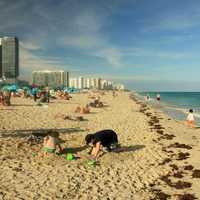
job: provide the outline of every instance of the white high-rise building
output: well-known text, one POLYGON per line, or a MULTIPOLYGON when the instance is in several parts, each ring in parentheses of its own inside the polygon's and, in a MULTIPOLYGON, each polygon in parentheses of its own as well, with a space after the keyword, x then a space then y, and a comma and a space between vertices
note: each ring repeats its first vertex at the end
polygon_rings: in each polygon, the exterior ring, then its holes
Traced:
POLYGON ((84 78, 83 77, 79 77, 78 80, 78 87, 79 89, 83 89, 84 88, 83 83, 84 85, 84 78))
POLYGON ((86 88, 90 89, 91 87, 91 79, 90 78, 86 78, 86 88))
POLYGON ((108 90, 113 89, 113 82, 111 81, 105 80, 101 80, 101 89, 110 89, 108 90))
POLYGON ((32 80, 33 84, 35 84, 41 86, 59 87, 69 86, 69 72, 62 71, 52 71, 47 70, 43 71, 33 71, 32 74, 32 80))
POLYGON ((70 78, 69 85, 69 87, 78 88, 78 79, 76 78, 70 78))
POLYGON ((101 89, 106 89, 107 84, 107 80, 101 80, 101 89))
POLYGON ((113 83, 112 81, 104 80, 100 79, 102 78, 86 77, 79 77, 77 78, 70 78, 69 82, 69 86, 72 87, 82 89, 86 88, 89 89, 113 89, 113 83))
POLYGON ((90 87, 93 88, 95 87, 95 78, 90 78, 90 87))

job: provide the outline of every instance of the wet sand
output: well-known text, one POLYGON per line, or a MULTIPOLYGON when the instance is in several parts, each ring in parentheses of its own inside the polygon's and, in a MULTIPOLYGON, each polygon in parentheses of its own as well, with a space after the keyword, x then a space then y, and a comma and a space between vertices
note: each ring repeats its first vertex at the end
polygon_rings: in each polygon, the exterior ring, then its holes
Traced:
POLYGON ((115 98, 108 92, 100 98, 106 106, 102 108, 91 108, 91 113, 83 115, 74 113, 76 107, 84 105, 92 100, 88 98, 88 94, 79 94, 73 95, 72 99, 68 101, 64 100, 52 100, 48 107, 35 106, 33 100, 16 98, 12 100, 12 106, 8 107, 0 107, 0 199, 71 199, 104 199, 117 200, 132 199, 136 200, 161 199, 185 199, 189 200, 195 198, 200 199, 199 182, 200 184, 199 173, 200 166, 199 155, 200 147, 199 143, 200 139, 200 129, 194 129, 188 128, 182 123, 172 119, 158 110, 153 109, 132 97, 130 99, 130 93, 122 92, 115 98), (105 153, 99 160, 99 164, 94 169, 86 164, 89 158, 88 152, 83 143, 85 135, 106 128, 113 129, 118 134, 120 143, 122 147, 118 152, 105 153), (33 130, 38 133, 42 129, 59 129, 62 141, 62 146, 65 147, 65 152, 69 152, 76 153, 79 159, 71 161, 65 160, 66 154, 60 155, 50 155, 44 159, 41 155, 41 144, 29 144, 26 139, 28 134, 33 130), (69 115, 74 117, 83 116, 84 121, 63 119, 59 115, 69 115))

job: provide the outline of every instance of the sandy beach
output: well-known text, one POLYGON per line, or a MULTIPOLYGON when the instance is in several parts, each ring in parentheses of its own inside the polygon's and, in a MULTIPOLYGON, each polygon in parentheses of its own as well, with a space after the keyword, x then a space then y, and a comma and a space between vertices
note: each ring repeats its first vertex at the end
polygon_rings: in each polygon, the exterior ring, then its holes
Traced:
POLYGON ((102 108, 91 108, 91 113, 82 115, 73 112, 77 106, 84 105, 92 100, 88 98, 88 94, 74 94, 70 100, 51 100, 48 106, 36 106, 33 100, 21 98, 12 98, 10 107, 0 107, 0 199, 9 200, 29 199, 37 200, 74 199, 93 200, 97 199, 102 200, 148 200, 183 199, 187 200, 194 199, 200 199, 200 161, 199 157, 200 145, 200 129, 194 129, 186 127, 182 122, 176 121, 157 109, 154 109, 140 101, 130 98, 130 92, 118 92, 118 96, 113 97, 111 92, 106 92, 101 98, 105 106, 102 108), (118 152, 107 153, 99 158, 99 164, 94 169, 86 164, 89 158, 88 151, 84 145, 84 138, 86 134, 95 132, 103 129, 112 129, 118 134, 121 147, 118 152), (37 131, 37 129, 58 129, 63 146, 67 152, 75 153, 80 159, 69 161, 65 159, 66 154, 60 155, 48 155, 45 159, 41 155, 42 144, 36 144, 30 145, 26 140, 30 132, 24 131, 29 129, 37 131), (76 121, 55 117, 63 114, 73 116, 83 116, 85 121, 76 121))

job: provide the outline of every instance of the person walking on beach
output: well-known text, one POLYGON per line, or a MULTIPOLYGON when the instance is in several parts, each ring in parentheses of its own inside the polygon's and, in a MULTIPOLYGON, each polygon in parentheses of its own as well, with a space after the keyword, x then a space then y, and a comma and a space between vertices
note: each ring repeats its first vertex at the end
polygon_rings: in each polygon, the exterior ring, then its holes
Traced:
POLYGON ((160 96, 159 92, 156 96, 157 101, 159 102, 160 100, 160 96))
POLYGON ((46 100, 48 104, 50 101, 49 102, 50 98, 50 91, 48 85, 45 89, 45 93, 46 91, 45 96, 46 94, 46 100))
POLYGON ((149 101, 150 99, 150 98, 149 94, 146 94, 145 99, 145 101, 149 101))
POLYGON ((34 100, 35 103, 37 100, 37 89, 35 87, 32 89, 32 93, 34 100))
POLYGON ((118 138, 116 133, 112 130, 102 130, 92 134, 90 134, 86 135, 85 140, 87 145, 90 145, 92 147, 91 151, 91 155, 93 158, 93 159, 97 160, 98 157, 101 150, 111 151, 112 149, 117 147, 118 143, 118 138))
POLYGON ((189 113, 187 117, 186 122, 188 126, 193 128, 195 125, 195 121, 193 111, 193 109, 191 109, 190 108, 189 113))

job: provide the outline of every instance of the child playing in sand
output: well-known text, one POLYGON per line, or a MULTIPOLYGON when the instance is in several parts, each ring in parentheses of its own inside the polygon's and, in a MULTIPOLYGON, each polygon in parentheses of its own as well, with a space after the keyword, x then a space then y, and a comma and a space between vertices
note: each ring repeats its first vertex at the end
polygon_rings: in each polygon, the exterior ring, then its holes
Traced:
POLYGON ((186 122, 188 126, 193 128, 195 126, 195 122, 193 112, 192 108, 191 110, 190 108, 189 113, 187 117, 186 122))
POLYGON ((49 131, 47 136, 44 138, 43 147, 44 155, 47 155, 47 153, 54 153, 56 151, 56 147, 60 148, 59 149, 59 152, 62 152, 62 148, 60 144, 59 143, 59 133, 55 131, 49 131))
POLYGON ((102 130, 92 134, 87 134, 85 138, 86 144, 92 146, 91 155, 93 158, 93 159, 97 160, 98 157, 101 149, 106 148, 108 152, 109 151, 118 145, 118 138, 116 133, 112 130, 102 130))

